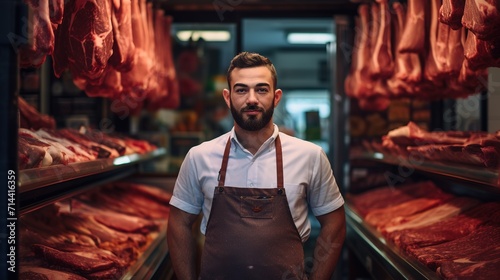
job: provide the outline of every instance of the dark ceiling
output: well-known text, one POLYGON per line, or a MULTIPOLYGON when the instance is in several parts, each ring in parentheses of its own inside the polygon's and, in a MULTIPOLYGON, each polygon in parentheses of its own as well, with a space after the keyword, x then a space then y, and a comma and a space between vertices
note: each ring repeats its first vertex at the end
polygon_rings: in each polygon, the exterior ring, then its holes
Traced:
POLYGON ((279 13, 283 12, 302 13, 310 11, 317 11, 333 13, 351 14, 355 12, 358 5, 362 2, 371 2, 374 0, 313 0, 309 1, 305 0, 160 0, 159 5, 167 11, 186 11, 197 12, 195 11, 242 12, 279 13))

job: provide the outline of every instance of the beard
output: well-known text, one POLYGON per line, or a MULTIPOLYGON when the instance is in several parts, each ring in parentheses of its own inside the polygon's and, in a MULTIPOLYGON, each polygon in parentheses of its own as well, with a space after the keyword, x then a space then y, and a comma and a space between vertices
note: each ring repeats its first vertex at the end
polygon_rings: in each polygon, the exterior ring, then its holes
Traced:
POLYGON ((263 108, 256 106, 251 105, 251 106, 244 107, 241 111, 237 111, 233 105, 231 100, 230 107, 233 118, 237 125, 243 129, 249 131, 257 131, 263 128, 271 121, 274 111, 274 107, 272 107, 267 110, 263 108), (243 116, 244 110, 258 110, 263 113, 261 119, 257 116, 250 116, 246 121, 243 116))

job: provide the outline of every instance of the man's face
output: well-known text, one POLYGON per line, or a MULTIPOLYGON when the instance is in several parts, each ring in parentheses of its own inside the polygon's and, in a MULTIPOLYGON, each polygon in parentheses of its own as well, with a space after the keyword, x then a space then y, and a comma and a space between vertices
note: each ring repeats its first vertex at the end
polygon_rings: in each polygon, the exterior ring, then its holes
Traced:
POLYGON ((224 90, 224 96, 226 101, 231 110, 233 118, 238 126, 249 131, 256 131, 261 129, 268 125, 272 119, 274 108, 279 102, 281 95, 281 90, 274 90, 271 73, 267 67, 263 66, 247 68, 240 69, 236 67, 231 74, 231 92, 224 90))

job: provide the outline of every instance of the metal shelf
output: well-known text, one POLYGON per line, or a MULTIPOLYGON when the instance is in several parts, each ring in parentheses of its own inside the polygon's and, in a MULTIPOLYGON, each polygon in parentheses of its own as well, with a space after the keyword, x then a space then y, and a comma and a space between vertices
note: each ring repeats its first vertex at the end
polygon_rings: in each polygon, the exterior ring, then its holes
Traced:
MULTIPOLYGON (((166 236, 166 223, 165 226, 160 228, 158 236, 157 236, 142 255, 125 273, 121 278, 122 280, 139 279, 152 279, 155 274, 158 270, 161 265, 165 260, 168 256, 168 248, 166 236)), ((171 269, 167 267, 163 269, 171 269)))
POLYGON ((66 165, 57 165, 40 168, 26 169, 19 172, 18 190, 21 198, 20 205, 20 215, 38 209, 55 201, 81 193, 91 188, 132 175, 138 171, 138 165, 143 162, 154 159, 158 157, 166 155, 166 150, 161 148, 146 154, 132 154, 110 159, 101 159, 93 161, 74 163, 66 165))
POLYGON ((398 156, 376 152, 371 152, 351 157, 351 161, 372 161, 382 163, 413 170, 423 172, 446 179, 451 179, 457 182, 461 182, 466 188, 469 188, 473 191, 477 191, 500 195, 499 171, 496 169, 476 167, 478 166, 461 165, 452 163, 433 162, 425 160, 413 161, 403 156, 398 156))
POLYGON ((363 219, 346 203, 345 208, 346 212, 347 234, 346 242, 371 275, 376 279, 404 279, 415 280, 426 279, 435 280, 440 279, 437 274, 416 260, 407 256, 396 246, 387 240, 378 232, 372 227, 364 223, 363 219))

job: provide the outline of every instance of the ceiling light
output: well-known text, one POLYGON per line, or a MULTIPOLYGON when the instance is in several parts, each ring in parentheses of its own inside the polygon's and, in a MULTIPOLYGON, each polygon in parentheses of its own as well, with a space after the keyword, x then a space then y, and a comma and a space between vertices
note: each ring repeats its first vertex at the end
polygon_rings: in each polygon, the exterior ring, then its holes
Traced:
POLYGON ((229 31, 221 30, 180 30, 182 31, 177 31, 176 36, 177 34, 178 39, 182 41, 187 41, 191 38, 194 41, 198 41, 199 38, 203 38, 203 40, 208 41, 229 41, 231 37, 229 31))
POLYGON ((293 32, 287 34, 287 41, 292 44, 326 44, 326 43, 334 41, 334 37, 333 34, 329 33, 301 33, 293 32))

